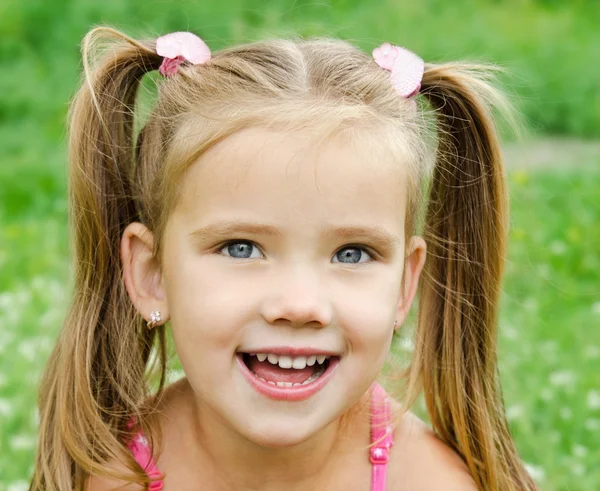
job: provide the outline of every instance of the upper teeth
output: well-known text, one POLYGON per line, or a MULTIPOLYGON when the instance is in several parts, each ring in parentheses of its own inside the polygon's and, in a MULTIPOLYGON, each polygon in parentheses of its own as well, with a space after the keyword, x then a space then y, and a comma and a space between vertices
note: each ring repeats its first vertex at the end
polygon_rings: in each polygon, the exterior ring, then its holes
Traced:
POLYGON ((307 366, 313 366, 317 362, 322 365, 325 360, 331 357, 327 355, 298 356, 294 357, 283 355, 278 355, 270 353, 257 353, 256 355, 259 361, 263 361, 268 360, 271 364, 278 365, 282 368, 287 369, 293 368, 296 369, 303 369, 307 366))

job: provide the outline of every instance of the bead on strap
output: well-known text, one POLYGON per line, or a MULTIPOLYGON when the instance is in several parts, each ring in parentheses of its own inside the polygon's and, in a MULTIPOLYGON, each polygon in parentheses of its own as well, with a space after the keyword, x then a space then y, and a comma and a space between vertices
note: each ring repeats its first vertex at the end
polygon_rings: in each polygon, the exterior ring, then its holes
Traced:
MULTIPOLYGON (((127 445, 136 460, 145 471, 149 478, 161 478, 162 474, 157 468, 148 442, 146 438, 140 430, 138 430, 132 439, 128 441, 127 445)), ((162 479, 158 479, 150 483, 148 489, 150 491, 161 491, 164 487, 164 483, 162 479)), ((127 424, 128 429, 132 429, 135 425, 135 420, 133 417, 127 424)))
POLYGON ((385 491, 386 483, 386 472, 390 448, 393 444, 393 428, 391 424, 391 412, 389 400, 384 390, 378 383, 374 383, 372 388, 371 403, 371 439, 370 460, 372 464, 372 491, 385 491))

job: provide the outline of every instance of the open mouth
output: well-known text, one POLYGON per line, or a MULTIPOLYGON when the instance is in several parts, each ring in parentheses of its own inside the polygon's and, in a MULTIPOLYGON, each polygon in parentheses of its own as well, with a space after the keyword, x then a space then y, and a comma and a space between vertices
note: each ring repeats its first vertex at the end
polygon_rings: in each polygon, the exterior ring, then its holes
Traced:
POLYGON ((340 361, 340 357, 327 355, 292 356, 269 353, 247 353, 238 352, 237 357, 245 377, 257 391, 274 399, 285 400, 300 400, 309 397, 321 389, 327 382, 340 361))
POLYGON ((273 354, 255 354, 243 353, 243 361, 250 371, 258 378, 269 384, 284 387, 289 387, 302 385, 306 385, 316 380, 325 373, 330 364, 330 356, 322 355, 318 356, 314 355, 307 357, 292 357, 273 354))

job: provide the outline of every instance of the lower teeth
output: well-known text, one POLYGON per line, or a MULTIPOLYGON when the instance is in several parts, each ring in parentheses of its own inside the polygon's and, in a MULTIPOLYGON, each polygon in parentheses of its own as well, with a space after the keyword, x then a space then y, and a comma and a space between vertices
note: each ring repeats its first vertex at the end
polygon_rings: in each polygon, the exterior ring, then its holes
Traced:
POLYGON ((271 385, 275 385, 281 387, 288 387, 306 385, 316 380, 324 373, 326 369, 325 365, 318 367, 317 369, 308 379, 301 383, 283 382, 278 382, 276 383, 272 381, 268 381, 263 378, 258 376, 255 373, 254 375, 261 380, 271 385))

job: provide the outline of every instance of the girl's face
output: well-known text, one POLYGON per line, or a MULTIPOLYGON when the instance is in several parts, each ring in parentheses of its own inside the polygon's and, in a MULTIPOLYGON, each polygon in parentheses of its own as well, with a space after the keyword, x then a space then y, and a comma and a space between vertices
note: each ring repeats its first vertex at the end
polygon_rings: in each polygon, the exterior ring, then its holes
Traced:
MULTIPOLYGON (((220 416, 220 421, 249 440, 266 446, 284 446, 302 442, 336 419, 360 399, 380 371, 390 348, 394 319, 401 323, 412 299, 400 295, 405 245, 403 235, 405 202, 402 170, 387 159, 339 140, 331 140, 314 152, 309 138, 300 133, 287 134, 254 128, 241 131, 214 147, 188 169, 178 204, 167 224, 164 247, 164 290, 178 355, 200 407, 220 416), (328 368, 316 381, 320 388, 286 387, 251 380, 254 371, 268 379, 301 381, 320 374, 310 354, 327 353, 333 356, 322 365, 328 368), (286 353, 297 366, 313 361, 313 367, 286 369, 286 353), (272 355, 260 364, 258 353, 272 355), (323 386, 320 377, 328 378, 323 386)), ((424 258, 424 242, 415 237, 416 246, 410 283, 415 286, 424 258)))

